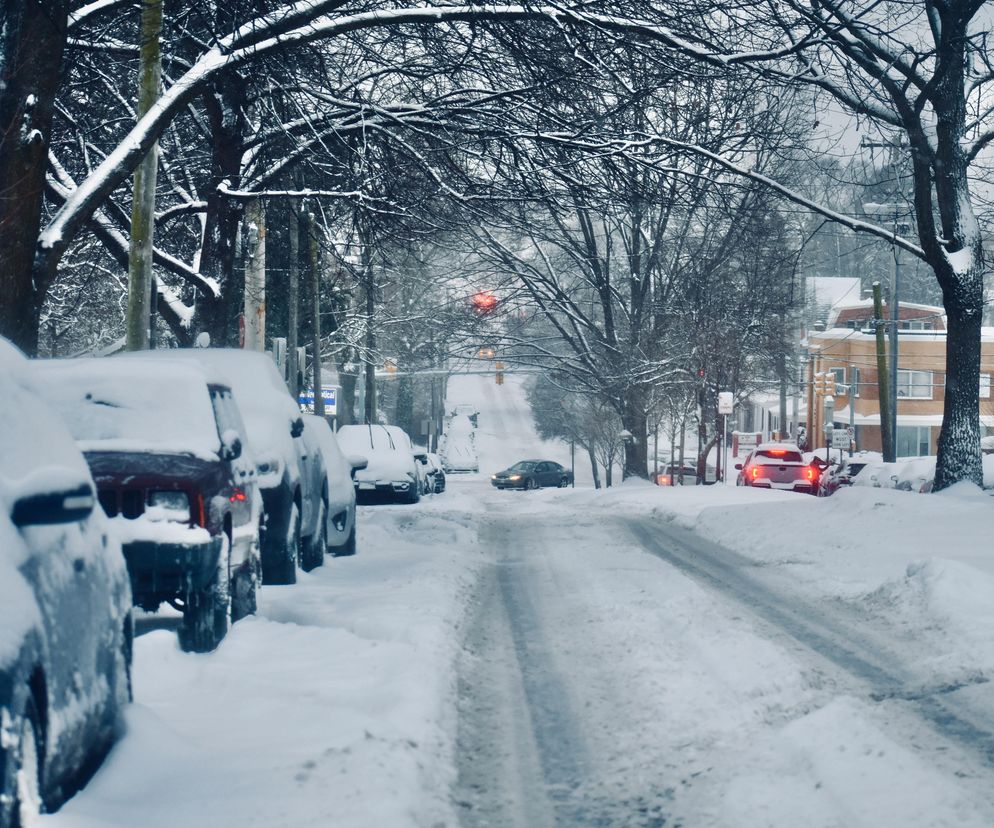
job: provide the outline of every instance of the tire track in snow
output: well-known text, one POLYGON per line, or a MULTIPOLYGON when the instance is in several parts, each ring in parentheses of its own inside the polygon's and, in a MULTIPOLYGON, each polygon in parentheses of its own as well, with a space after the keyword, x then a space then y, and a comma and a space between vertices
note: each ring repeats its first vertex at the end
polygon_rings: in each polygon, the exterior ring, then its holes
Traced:
POLYGON ((833 617, 811 603, 780 593, 746 573, 756 568, 752 561, 679 527, 645 519, 629 518, 620 521, 644 549, 690 576, 733 598, 761 618, 869 687, 868 695, 873 701, 904 700, 942 735, 979 754, 988 766, 994 767, 994 728, 988 712, 974 711, 950 698, 958 686, 942 686, 929 691, 909 691, 915 679, 901 668, 897 660, 837 615, 833 617))
POLYGON ((526 540, 534 534, 520 524, 513 526, 488 520, 484 532, 487 547, 498 551, 498 559, 481 583, 475 620, 467 636, 468 657, 462 661, 460 685, 459 780, 456 793, 463 828, 499 825, 532 828, 662 824, 657 816, 647 822, 626 803, 602 801, 597 793, 600 782, 592 765, 581 722, 570 706, 567 679, 555 669, 553 655, 546 641, 538 608, 542 583, 535 561, 541 558, 540 550, 526 540))

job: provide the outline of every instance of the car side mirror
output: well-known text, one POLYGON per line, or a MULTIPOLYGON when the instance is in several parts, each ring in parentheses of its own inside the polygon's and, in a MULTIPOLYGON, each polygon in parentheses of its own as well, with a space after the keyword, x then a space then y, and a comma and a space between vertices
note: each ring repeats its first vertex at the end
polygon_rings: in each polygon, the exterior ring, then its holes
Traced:
POLYGON ((427 464, 428 460, 426 452, 413 451, 413 455, 416 460, 423 464, 427 464))
POLYGON ((736 463, 734 467, 737 470, 742 470, 743 468, 743 464, 741 463, 736 463))
POLYGON ((72 523, 83 520, 91 514, 96 502, 92 487, 86 482, 77 487, 59 491, 27 495, 19 499, 14 503, 11 513, 11 520, 18 527, 72 523))
POLYGON ((302 418, 298 416, 291 424, 290 433, 293 438, 298 438, 303 434, 304 428, 304 422, 302 418))
POLYGON ((221 447, 220 456, 222 460, 228 461, 232 461, 241 456, 243 448, 240 436, 232 429, 227 429, 221 437, 221 447))
POLYGON ((366 457, 358 455, 350 455, 346 457, 346 459, 350 466, 350 476, 354 481, 356 472, 364 469, 368 467, 368 460, 366 457))

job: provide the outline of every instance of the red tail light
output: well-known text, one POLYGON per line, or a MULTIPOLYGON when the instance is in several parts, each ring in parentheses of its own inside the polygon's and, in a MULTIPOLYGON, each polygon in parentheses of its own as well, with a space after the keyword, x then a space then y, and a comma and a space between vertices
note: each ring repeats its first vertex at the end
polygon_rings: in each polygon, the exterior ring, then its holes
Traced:
POLYGON ((775 449, 769 451, 769 455, 776 457, 781 457, 786 454, 786 450, 779 450, 775 449))
POLYGON ((761 468, 758 466, 754 466, 750 468, 749 473, 752 479, 758 479, 761 475, 761 468))
POLYGON ((815 468, 809 466, 805 468, 805 478, 810 481, 814 481, 817 476, 817 472, 815 468))
POLYGON ((657 479, 657 485, 664 486, 669 486, 671 482, 670 475, 660 474, 657 479))
POLYGON ((229 501, 233 503, 240 502, 244 502, 247 500, 247 496, 243 489, 235 488, 232 493, 229 497, 229 501))
POLYGON ((204 500, 202 493, 197 493, 196 503, 192 511, 197 526, 206 527, 206 516, 204 500))

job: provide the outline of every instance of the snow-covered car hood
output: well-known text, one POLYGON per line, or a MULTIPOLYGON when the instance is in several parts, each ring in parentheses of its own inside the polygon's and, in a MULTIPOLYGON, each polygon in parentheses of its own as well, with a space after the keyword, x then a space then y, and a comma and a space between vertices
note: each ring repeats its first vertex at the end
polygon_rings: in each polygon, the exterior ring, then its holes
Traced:
POLYGON ((417 475, 414 457, 403 450, 378 449, 376 450, 367 450, 366 456, 369 464, 366 469, 357 471, 356 480, 364 482, 374 482, 379 480, 390 481, 401 481, 407 479, 415 479, 417 475))

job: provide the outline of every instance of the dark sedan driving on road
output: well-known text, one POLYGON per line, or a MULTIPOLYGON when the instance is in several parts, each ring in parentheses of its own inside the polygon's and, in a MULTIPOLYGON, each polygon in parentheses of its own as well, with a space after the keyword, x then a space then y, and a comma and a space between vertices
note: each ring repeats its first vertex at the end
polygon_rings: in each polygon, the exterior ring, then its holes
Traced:
POLYGON ((572 483, 572 472, 555 462, 542 460, 525 460, 517 463, 505 470, 492 475, 491 480, 492 485, 499 489, 506 489, 510 488, 528 490, 537 489, 541 487, 565 487, 572 483))

